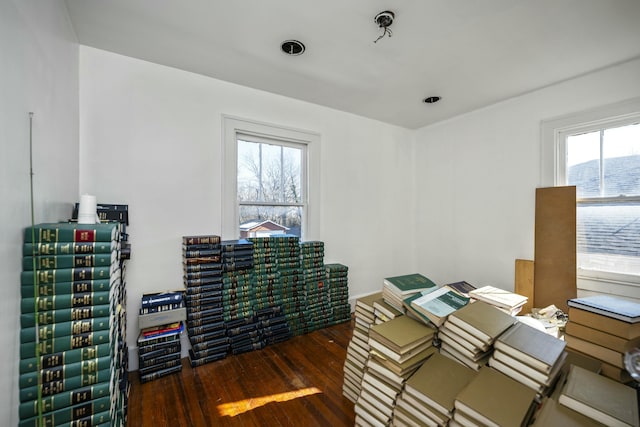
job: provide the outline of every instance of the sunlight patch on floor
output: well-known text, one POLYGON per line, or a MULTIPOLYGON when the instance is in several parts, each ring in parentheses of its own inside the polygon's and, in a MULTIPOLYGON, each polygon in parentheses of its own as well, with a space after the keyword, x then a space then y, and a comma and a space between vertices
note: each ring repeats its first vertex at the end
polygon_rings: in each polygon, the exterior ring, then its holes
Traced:
POLYGON ((315 387, 311 387, 302 389, 281 393, 265 396, 251 398, 234 402, 218 405, 218 411, 221 416, 228 416, 232 417, 246 412, 273 402, 284 402, 303 397, 315 394, 322 393, 322 391, 315 387))

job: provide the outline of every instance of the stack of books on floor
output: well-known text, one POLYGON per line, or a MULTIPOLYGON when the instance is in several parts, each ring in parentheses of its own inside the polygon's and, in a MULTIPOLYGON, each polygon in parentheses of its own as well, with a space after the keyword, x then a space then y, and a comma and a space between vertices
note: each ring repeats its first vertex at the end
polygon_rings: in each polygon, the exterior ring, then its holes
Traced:
POLYGON ((497 370, 534 390, 541 396, 546 396, 555 384, 560 374, 567 355, 565 350, 566 342, 524 323, 517 322, 497 338, 494 344, 494 351, 489 361, 489 365, 497 370))
POLYGON ((72 422, 91 425, 125 425, 128 385, 126 374, 126 325, 123 320, 126 301, 119 253, 120 223, 87 224, 67 223, 45 223, 24 229, 24 268, 21 274, 21 318, 19 378, 19 426, 56 425, 72 422))
POLYGON ((384 278, 382 291, 384 300, 399 311, 405 313, 405 308, 403 300, 415 294, 422 293, 426 293, 437 288, 436 284, 420 273, 415 273, 384 278))
POLYGON ((305 324, 304 315, 306 308, 306 303, 304 297, 302 271, 300 267, 300 256, 299 237, 291 235, 273 235, 275 236, 248 238, 253 244, 254 271, 256 278, 256 308, 259 309, 275 305, 281 306, 284 314, 287 318, 291 330, 294 335, 300 334, 305 324))
POLYGON ((393 426, 447 426, 453 416, 455 398, 477 375, 476 371, 438 353, 435 353, 424 362, 406 382, 404 388, 397 400, 393 415, 393 426))
POLYGON ((452 425, 473 426, 527 426, 530 422, 537 407, 536 392, 532 389, 488 366, 483 366, 478 373, 458 394, 455 399, 452 425))
POLYGON ((325 283, 325 278, 326 274, 324 264, 324 242, 320 241, 306 241, 300 243, 300 258, 304 281, 304 292, 307 305, 307 315, 311 330, 315 330, 329 326, 332 314, 329 305, 329 290, 325 283))
POLYGON ((374 312, 374 324, 380 324, 400 316, 404 315, 402 312, 386 302, 382 296, 373 302, 374 312))
POLYGON ((386 426, 391 422, 396 399, 402 389, 405 382, 426 359, 437 350, 433 345, 435 330, 418 321, 405 316, 400 316, 381 324, 372 326, 369 331, 369 345, 371 349, 371 355, 367 361, 361 387, 361 391, 355 404, 356 422, 363 425, 377 425, 386 426))
POLYGON ((356 299, 354 318, 354 325, 352 337, 347 347, 346 357, 343 369, 344 371, 343 395, 354 403, 356 402, 361 390, 362 379, 370 352, 370 347, 368 343, 369 337, 369 329, 374 323, 374 302, 382 298, 382 292, 378 292, 373 294, 356 299))
POLYGON ((469 291, 468 295, 472 298, 491 304, 508 314, 514 316, 520 312, 523 306, 527 303, 528 299, 527 297, 513 292, 491 286, 486 286, 469 291))
POLYGON ((638 393, 636 389, 576 365, 571 365, 566 382, 561 389, 558 401, 560 405, 606 426, 640 427, 640 417, 638 409, 638 393))
POLYGON ((221 237, 215 234, 182 236, 183 274, 185 288, 186 326, 191 348, 189 352, 191 366, 194 367, 227 357, 229 347, 223 315, 223 283, 221 237))
POLYGON ((227 240, 221 241, 223 274, 223 310, 225 322, 247 319, 252 321, 253 311, 253 307, 255 303, 255 286, 256 282, 253 266, 253 243, 245 239, 240 239, 236 240, 227 240))
POLYGON ((181 371, 181 351, 180 336, 184 329, 184 324, 181 320, 171 323, 146 327, 141 330, 137 342, 138 346, 140 382, 145 383, 170 374, 181 371))
POLYGON ((572 299, 568 300, 569 310, 569 320, 565 327, 565 339, 568 348, 594 357, 602 362, 602 374, 617 381, 626 383, 632 380, 625 368, 624 357, 626 352, 640 345, 640 304, 632 301, 613 296, 603 295, 598 295, 572 299))
POLYGON ((336 324, 345 322, 350 320, 351 314, 351 307, 348 300, 349 296, 348 279, 348 266, 340 263, 330 263, 325 265, 326 280, 324 285, 328 287, 329 293, 329 298, 330 310, 332 314, 328 324, 336 324))
POLYGON ((441 353, 458 361, 473 369, 477 370, 486 365, 493 350, 493 344, 498 337, 517 322, 516 318, 498 309, 494 306, 481 301, 475 301, 450 314, 438 332, 438 338, 441 344, 440 349, 441 353))

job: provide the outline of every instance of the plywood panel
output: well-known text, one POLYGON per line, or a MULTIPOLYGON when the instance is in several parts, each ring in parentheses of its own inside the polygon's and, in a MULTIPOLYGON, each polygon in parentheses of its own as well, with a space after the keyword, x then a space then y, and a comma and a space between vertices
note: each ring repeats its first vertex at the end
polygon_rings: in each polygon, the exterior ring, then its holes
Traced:
POLYGON ((576 296, 576 186, 541 188, 536 189, 535 226, 534 287, 534 307, 541 308, 553 304, 564 311, 568 311, 567 300, 576 296))
POLYGON ((529 260, 515 259, 515 281, 514 292, 520 295, 526 296, 528 298, 528 302, 523 307, 519 314, 529 314, 534 306, 534 261, 529 260))

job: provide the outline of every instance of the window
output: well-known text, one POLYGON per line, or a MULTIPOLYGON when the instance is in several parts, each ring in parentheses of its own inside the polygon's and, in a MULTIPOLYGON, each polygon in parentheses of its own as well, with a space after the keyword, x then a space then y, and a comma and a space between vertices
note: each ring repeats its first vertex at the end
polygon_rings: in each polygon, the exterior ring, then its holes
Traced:
POLYGON ((554 185, 575 185, 577 197, 577 264, 579 276, 640 283, 640 101, 636 100, 566 118, 543 123, 543 163, 549 160, 549 151, 555 154, 555 174, 554 185))
POLYGON ((307 239, 318 228, 318 220, 314 210, 316 205, 313 201, 318 189, 317 169, 318 160, 318 134, 229 117, 223 118, 225 140, 224 165, 224 182, 223 235, 235 238, 263 237, 275 234, 292 234, 307 239))

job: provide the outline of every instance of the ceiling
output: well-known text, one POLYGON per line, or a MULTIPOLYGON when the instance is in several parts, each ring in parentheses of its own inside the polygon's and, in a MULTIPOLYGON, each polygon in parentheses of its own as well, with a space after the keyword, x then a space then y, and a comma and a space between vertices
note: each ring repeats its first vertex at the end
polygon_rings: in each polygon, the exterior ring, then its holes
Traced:
POLYGON ((81 44, 185 70, 413 129, 427 125, 605 67, 640 57, 640 1, 633 0, 340 0, 66 0, 71 21, 81 44), (394 33, 373 43, 383 32, 374 21, 376 14, 386 10, 394 11, 395 19, 389 29, 394 33), (279 47, 287 39, 298 39, 306 45, 306 52, 298 56, 285 55, 279 47), (439 103, 427 104, 422 100, 430 95, 443 97, 439 103))

